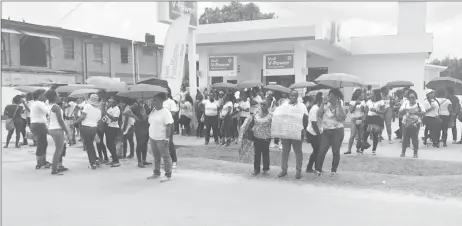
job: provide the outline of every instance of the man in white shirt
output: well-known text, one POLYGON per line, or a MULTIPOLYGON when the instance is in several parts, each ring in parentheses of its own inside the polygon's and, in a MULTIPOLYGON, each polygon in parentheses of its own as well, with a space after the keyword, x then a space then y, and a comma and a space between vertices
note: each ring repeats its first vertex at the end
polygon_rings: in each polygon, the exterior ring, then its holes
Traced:
POLYGON ((108 106, 109 106, 106 112, 106 114, 103 120, 106 120, 107 125, 109 125, 105 128, 106 144, 107 148, 110 152, 112 157, 112 162, 108 164, 112 166, 110 167, 116 167, 120 166, 119 158, 118 157, 116 147, 116 139, 117 135, 120 131, 120 129, 118 121, 120 116, 121 116, 121 112, 117 102, 114 98, 112 98, 108 100, 108 106))
POLYGON ((64 121, 66 126, 69 133, 69 137, 71 138, 70 143, 75 144, 76 144, 75 135, 75 130, 74 123, 76 119, 75 116, 77 105, 73 100, 69 100, 65 99, 64 101, 63 99, 64 104, 63 108, 64 112, 64 121))
MULTIPOLYGON (((176 150, 173 139, 173 135, 179 133, 179 125, 178 127, 178 131, 176 128, 178 123, 179 111, 179 107, 171 97, 170 93, 167 98, 163 103, 163 108, 164 108, 170 111, 172 116, 174 120, 174 129, 172 129, 172 133, 170 135, 169 146, 169 150, 171 157, 173 164, 172 162, 172 167, 175 168, 177 167, 177 157, 176 150)), ((169 93, 171 92, 168 88, 169 93)))

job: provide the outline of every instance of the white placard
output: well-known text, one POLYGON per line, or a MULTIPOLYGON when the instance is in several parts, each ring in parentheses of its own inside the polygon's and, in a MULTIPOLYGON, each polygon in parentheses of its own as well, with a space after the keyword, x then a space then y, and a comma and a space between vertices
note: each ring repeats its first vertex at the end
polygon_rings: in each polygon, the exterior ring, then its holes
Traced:
POLYGON ((301 136, 303 128, 303 119, 304 113, 298 108, 289 108, 283 106, 276 108, 273 114, 271 126, 271 134, 273 138, 300 140, 302 139, 301 136))

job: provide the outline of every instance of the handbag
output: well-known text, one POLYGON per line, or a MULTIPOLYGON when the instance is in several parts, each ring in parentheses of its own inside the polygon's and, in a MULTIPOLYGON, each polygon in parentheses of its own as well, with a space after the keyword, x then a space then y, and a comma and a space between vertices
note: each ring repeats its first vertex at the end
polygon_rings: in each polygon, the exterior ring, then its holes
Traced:
POLYGON ((12 118, 6 120, 5 122, 5 126, 6 130, 10 131, 11 130, 15 129, 13 118, 14 118, 16 114, 20 107, 18 104, 13 114, 12 118))

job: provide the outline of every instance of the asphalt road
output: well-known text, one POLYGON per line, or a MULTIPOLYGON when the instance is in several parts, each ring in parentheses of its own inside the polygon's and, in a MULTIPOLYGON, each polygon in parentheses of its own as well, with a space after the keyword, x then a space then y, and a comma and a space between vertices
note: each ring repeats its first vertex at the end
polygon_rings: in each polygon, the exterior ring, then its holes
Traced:
POLYGON ((220 226, 231 225, 257 226, 262 225, 311 225, 335 226, 339 225, 370 226, 390 225, 403 226, 460 226, 462 221, 462 203, 454 201, 442 201, 408 196, 388 194, 361 190, 339 189, 282 181, 259 180, 181 168, 175 170, 172 181, 165 183, 146 179, 151 173, 152 169, 137 169, 134 161, 125 162, 121 168, 112 168, 104 167, 94 171, 87 169, 87 159, 85 153, 80 150, 71 150, 65 160, 65 165, 72 169, 63 176, 51 176, 49 170, 35 170, 34 154, 25 150, 7 149, 2 152, 2 221, 4 226, 53 226, 96 225, 100 226, 177 225, 185 226, 206 225, 220 226))

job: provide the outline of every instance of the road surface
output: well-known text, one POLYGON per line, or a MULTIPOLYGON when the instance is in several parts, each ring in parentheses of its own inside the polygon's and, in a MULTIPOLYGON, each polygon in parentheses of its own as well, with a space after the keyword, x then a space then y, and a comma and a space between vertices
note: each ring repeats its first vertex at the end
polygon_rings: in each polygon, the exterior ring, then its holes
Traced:
POLYGON ((125 162, 121 168, 112 168, 104 167, 94 171, 87 169, 87 160, 84 152, 72 154, 65 159, 65 165, 72 169, 63 176, 51 176, 49 170, 36 170, 32 153, 13 149, 3 150, 2 190, 3 213, 2 218, 4 226, 63 226, 92 225, 107 226, 140 226, 144 225, 215 226, 241 225, 246 226, 272 225, 279 226, 285 225, 360 226, 388 226, 392 225, 403 226, 460 226, 462 221, 462 203, 455 201, 442 201, 343 188, 339 190, 328 187, 313 186, 289 181, 260 180, 181 168, 175 170, 172 181, 165 183, 145 179, 152 173, 151 169, 136 169, 135 161, 125 162))

